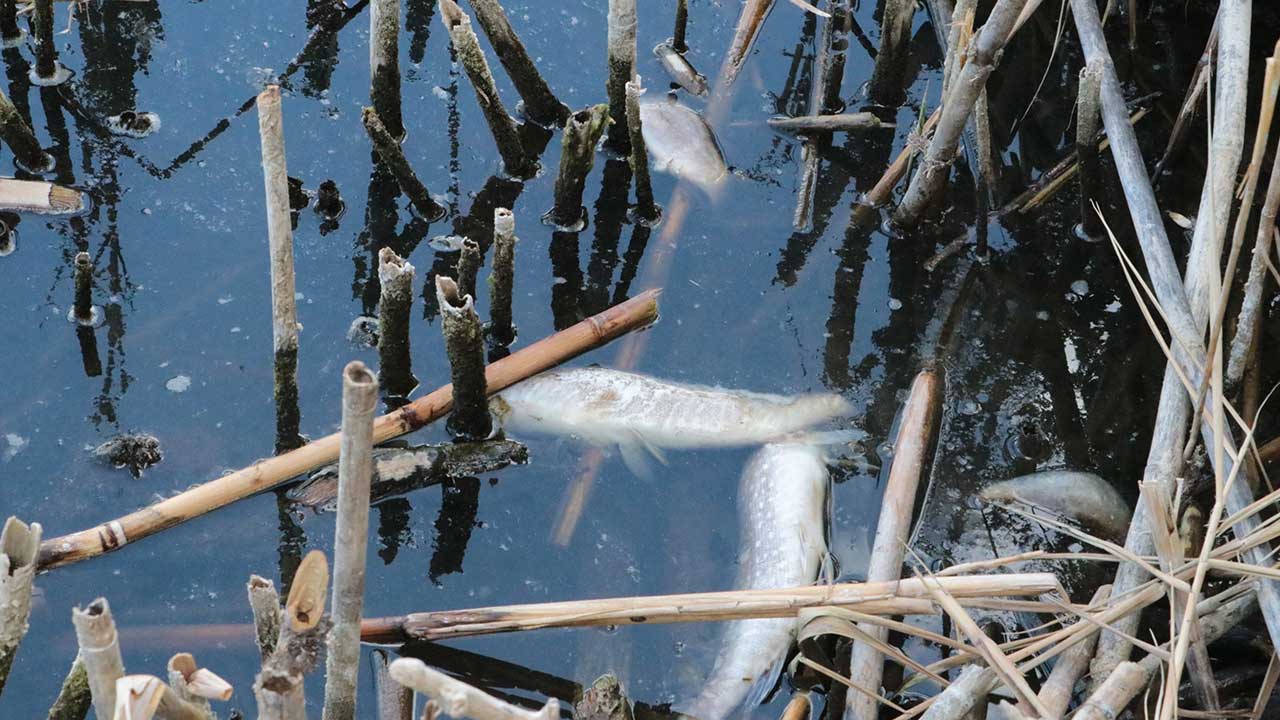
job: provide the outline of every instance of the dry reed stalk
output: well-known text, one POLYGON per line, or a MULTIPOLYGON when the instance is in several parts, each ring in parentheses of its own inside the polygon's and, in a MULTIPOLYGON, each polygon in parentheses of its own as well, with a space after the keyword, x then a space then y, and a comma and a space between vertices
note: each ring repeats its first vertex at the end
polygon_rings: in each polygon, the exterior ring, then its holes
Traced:
POLYGON ((23 211, 44 214, 75 214, 86 208, 83 195, 78 191, 68 187, 42 181, 20 180, 9 178, 0 178, 0 209, 23 211))
POLYGON ((297 365, 299 348, 292 231, 285 146, 279 85, 269 85, 257 98, 270 260, 274 362, 274 395, 276 410, 276 452, 294 449, 300 445, 297 376, 297 365))
POLYGON ((97 720, 113 720, 116 702, 116 681, 124 676, 124 666, 119 645, 118 636, 108 603, 105 598, 98 598, 83 609, 75 608, 71 614, 79 649, 79 656, 84 666, 97 720))
POLYGON ((400 0, 370 0, 370 103, 392 137, 398 140, 407 134, 402 119, 401 82, 399 64, 400 0))
MULTIPOLYGON (((607 29, 607 72, 608 116, 610 121, 606 145, 615 152, 624 156, 630 153, 630 141, 626 108, 626 84, 634 79, 636 58, 637 0, 608 0, 607 29)), ((557 208, 561 204, 557 194, 557 208)))
POLYGON ((812 704, 810 698, 810 693, 803 691, 795 691, 792 695, 779 720, 807 720, 810 716, 812 704))
POLYGON ((409 199, 413 207, 424 220, 433 221, 441 219, 446 213, 446 209, 432 198, 428 188, 424 185, 413 170, 396 138, 385 124, 376 108, 366 106, 362 113, 363 124, 379 158, 389 169, 401 189, 409 199))
MULTIPOLYGON (((905 404, 894 445, 895 453, 884 493, 866 577, 869 582, 895 581, 902 577, 902 566, 911 529, 914 508, 921 478, 931 458, 935 433, 938 422, 942 392, 942 379, 936 371, 926 368, 917 374, 905 404)), ((879 651, 869 644, 856 642, 852 645, 849 675, 872 692, 879 693, 883 669, 883 660, 879 651)), ((878 712, 878 703, 860 692, 846 692, 845 719, 874 720, 878 712)), ((858 629, 882 643, 887 642, 887 628, 868 625, 858 629)))
POLYGON ((1100 121, 1099 96, 1100 70, 1094 62, 1081 69, 1078 77, 1076 153, 1079 171, 1079 199, 1082 235, 1089 239, 1101 239, 1104 233, 1091 203, 1102 200, 1103 185, 1098 147, 1095 138, 1098 132, 1100 121))
POLYGON ((639 97, 644 91, 638 76, 626 84, 626 107, 631 150, 628 159, 635 181, 636 206, 635 211, 636 216, 642 223, 655 224, 661 218, 661 211, 656 202, 653 193, 647 151, 642 132, 639 103, 639 97))
POLYGON ((677 0, 677 4, 675 12, 674 29, 671 44, 675 51, 682 54, 688 51, 688 47, 686 41, 686 37, 688 14, 687 0, 677 0))
POLYGON ((246 586, 254 622, 256 643, 259 649, 261 660, 265 661, 274 651, 279 638, 281 621, 281 610, 279 596, 272 581, 252 574, 246 586))
POLYGON ((483 262, 483 254, 479 245, 476 241, 470 238, 465 238, 462 243, 456 269, 457 275, 456 281, 460 295, 470 296, 474 299, 478 297, 476 291, 479 269, 483 262))
MULTIPOLYGON (((584 229, 586 221, 586 212, 581 203, 586 179, 594 164, 595 148, 605 128, 616 121, 611 119, 612 110, 610 105, 599 104, 576 112, 567 119, 563 129, 561 154, 554 190, 554 207, 545 219, 548 223, 570 232, 584 229)), ((625 81, 622 101, 625 116, 625 81)), ((628 152, 629 144, 618 152, 628 152)))
POLYGON ((482 334, 479 319, 475 311, 473 298, 468 295, 461 295, 455 282, 450 278, 438 275, 436 279, 436 293, 442 317, 441 325, 452 373, 452 401, 454 410, 448 421, 449 430, 457 440, 478 441, 488 438, 492 433, 492 420, 488 410, 482 334))
POLYGON ((560 126, 569 115, 569 109, 556 98, 540 74, 520 39, 511 25, 503 8, 498 0, 468 0, 483 31, 494 48, 498 58, 524 102, 524 114, 535 123, 547 127, 560 126))
POLYGON ((904 226, 911 226, 923 219, 930 203, 944 185, 962 133, 988 77, 994 69, 1000 53, 1014 29, 1014 23, 1027 0, 999 0, 970 46, 964 67, 959 70, 952 90, 943 103, 940 121, 918 170, 894 216, 894 222, 904 226))
POLYGON ((28 631, 36 563, 42 530, 40 523, 27 524, 10 515, 0 532, 0 693, 2 693, 13 664, 19 646, 28 631))
POLYGON ((329 580, 328 564, 322 551, 313 550, 304 557, 294 575, 281 618, 280 632, 275 649, 263 662, 261 671, 255 679, 253 688, 260 720, 307 720, 304 677, 318 662, 330 624, 324 616, 324 606, 329 580))
POLYGON ((6 95, 0 91, 0 138, 13 151, 15 158, 24 169, 34 172, 40 172, 52 168, 52 158, 43 151, 39 141, 29 125, 6 95))
MULTIPOLYGON (((907 579, 884 582, 852 583, 767 590, 734 591, 570 601, 418 613, 403 616, 364 619, 361 637, 367 642, 401 642, 410 639, 431 640, 556 627, 590 627, 612 625, 695 622, 795 616, 800 609, 826 606, 851 607, 863 613, 880 615, 929 614, 936 612, 926 598, 928 591, 919 579, 907 579)), ((1045 573, 957 576, 937 579, 952 596, 985 605, 987 598, 1008 596, 1031 597, 1060 590, 1055 576, 1045 573)), ((1053 605, 1037 604, 1044 609, 1053 605)))
POLYGON ((506 173, 520 179, 532 177, 536 171, 536 163, 529 158, 519 137, 516 123, 502 104, 493 76, 469 19, 454 0, 440 0, 439 4, 441 20, 450 36, 459 61, 466 71, 476 94, 476 98, 496 143, 506 173))
POLYGON ((553 698, 548 699, 543 708, 536 712, 515 706, 485 693, 470 685, 429 667, 420 660, 409 658, 400 658, 391 663, 389 670, 391 677, 401 684, 427 697, 449 716, 459 718, 466 717, 475 720, 558 720, 560 716, 559 702, 553 698))
POLYGON ((734 83, 745 61, 746 57, 773 5, 775 0, 747 0, 744 4, 735 28, 734 35, 725 56, 716 85, 717 92, 726 92, 734 83))
POLYGON ((0 0, 0 46, 6 49, 20 46, 26 36, 26 31, 17 24, 17 4, 15 0, 0 0))
MULTIPOLYGON (((248 467, 197 486, 142 509, 95 527, 42 542, 39 568, 48 569, 96 557, 246 497, 270 489, 337 459, 340 435, 334 433, 293 451, 260 461, 248 467)), ((650 325, 658 316, 658 292, 652 289, 526 347, 485 367, 487 392, 496 393, 520 381, 609 342, 629 332, 650 325)), ((374 442, 381 443, 420 428, 448 414, 452 406, 452 387, 447 385, 375 421, 374 442)))
POLYGON ((933 701, 923 715, 923 720, 966 720, 977 706, 986 706, 988 696, 998 685, 996 676, 990 669, 970 664, 960 674, 942 693, 934 697, 933 701))
POLYGON ((509 208, 495 208, 493 221, 494 231, 493 245, 494 249, 493 263, 489 278, 490 300, 490 321, 488 329, 491 339, 498 345, 504 347, 515 341, 516 330, 513 323, 512 298, 514 281, 515 247, 517 240, 515 233, 515 216, 509 208))
POLYGON ((206 668, 199 667, 191 653, 178 653, 171 657, 167 665, 170 686, 183 699, 204 709, 208 713, 212 714, 208 701, 213 700, 225 701, 230 699, 233 693, 233 687, 224 679, 206 668))
POLYGON ((917 4, 915 0, 886 0, 883 5, 880 33, 880 41, 868 92, 872 101, 882 105, 895 106, 902 95, 910 33, 917 4))
POLYGON ((1166 165, 1185 139, 1186 132, 1199 107, 1207 87, 1212 58, 1217 46, 1221 12, 1215 15, 1215 21, 1203 52, 1200 57, 1169 136, 1164 152, 1152 171, 1152 175, 1158 183, 1166 165))
POLYGON ((971 38, 976 9, 976 0, 958 0, 954 7, 946 41, 942 90, 941 97, 946 98, 954 84, 956 73, 964 61, 965 50, 971 38))
MULTIPOLYGON (((1087 671, 1096 644, 1097 634, 1091 634, 1088 639, 1078 644, 1060 656, 1047 679, 1040 687, 1038 699, 1050 718, 1064 717, 1073 695, 1076 682, 1087 671)), ((1109 585, 1103 585, 1096 591, 1091 600, 1091 605, 1103 604, 1107 601, 1111 589, 1109 585)))
POLYGON ((363 605, 370 490, 372 475, 373 420, 378 402, 378 380, 361 361, 352 361, 344 368, 342 378, 342 415, 338 502, 334 543, 334 568, 332 610, 333 628, 329 631, 323 716, 324 720, 353 720, 355 715, 360 652, 360 621, 363 605))
POLYGON ((414 266, 389 248, 385 247, 378 251, 378 275, 380 286, 378 333, 379 379, 383 388, 392 396, 405 397, 418 385, 417 378, 413 375, 410 342, 411 311, 413 303, 414 266))
POLYGON ((60 688, 58 695, 48 713, 47 720, 83 720, 92 706, 92 699, 86 671, 83 661, 77 656, 72 665, 60 688))
MULTIPOLYGON (((834 48, 836 29, 844 19, 828 17, 822 24, 822 32, 818 39, 808 109, 810 116, 816 116, 826 112, 831 100, 830 95, 837 94, 844 70, 843 51, 838 51, 834 48)), ((819 143, 823 138, 803 136, 801 146, 800 169, 796 194, 797 198, 793 216, 793 228, 800 230, 809 225, 818 178, 819 162, 819 143)), ((836 2, 832 0, 826 6, 836 10, 836 2)), ((913 12, 915 0, 908 0, 913 12)), ((907 20, 909 29, 910 13, 907 20)), ((886 8, 886 18, 889 12, 886 8)))
POLYGON ((116 698, 113 717, 119 720, 150 720, 155 717, 164 720, 211 720, 211 715, 203 709, 184 700, 171 688, 157 677, 148 675, 127 675, 116 680, 116 698))
POLYGON ((773 129, 783 132, 799 134, 821 134, 874 129, 895 128, 896 124, 883 122, 871 112, 855 112, 838 114, 777 118, 770 118, 766 123, 773 129))
POLYGON ((92 303, 93 268, 92 260, 88 252, 78 252, 74 259, 74 296, 71 319, 82 325, 90 325, 94 323, 94 315, 92 303))
POLYGON ((389 655, 385 650, 376 649, 371 652, 373 667, 377 720, 413 720, 414 698, 414 691, 394 681, 389 674, 389 655))
POLYGON ((70 77, 70 72, 61 66, 57 58, 57 52, 54 40, 55 29, 54 24, 53 0, 34 0, 34 10, 31 21, 35 38, 35 48, 36 62, 29 72, 29 76, 33 84, 41 86, 51 86, 63 83, 70 77))

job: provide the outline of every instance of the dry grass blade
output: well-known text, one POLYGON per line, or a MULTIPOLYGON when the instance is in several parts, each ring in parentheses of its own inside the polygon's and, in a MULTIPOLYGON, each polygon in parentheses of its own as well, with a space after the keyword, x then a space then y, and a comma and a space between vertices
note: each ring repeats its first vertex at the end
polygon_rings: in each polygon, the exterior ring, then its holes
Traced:
POLYGON ((836 635, 857 642, 865 642, 878 652, 893 660, 900 665, 911 669, 928 677, 935 682, 944 687, 948 684, 947 680, 911 658, 894 646, 870 633, 862 631, 850 620, 819 610, 801 612, 797 617, 797 623, 800 628, 798 635, 799 642, 825 635, 836 635))
POLYGON ((900 713, 906 713, 905 709, 873 692, 825 666, 801 655, 799 662, 832 680, 838 682, 846 687, 894 710, 900 713))

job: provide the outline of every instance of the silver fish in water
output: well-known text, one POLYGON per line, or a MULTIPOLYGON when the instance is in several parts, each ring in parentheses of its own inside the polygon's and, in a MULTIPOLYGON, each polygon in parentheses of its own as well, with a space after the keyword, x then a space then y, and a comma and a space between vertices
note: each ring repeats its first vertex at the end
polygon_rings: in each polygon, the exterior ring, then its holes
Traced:
POLYGON ((490 408, 504 429, 515 433, 530 432, 577 437, 595 446, 619 445, 625 462, 638 474, 647 474, 644 449, 662 461, 663 450, 744 446, 785 439, 823 421, 850 411, 849 403, 836 394, 818 394, 789 397, 667 382, 638 374, 597 367, 549 370, 510 387, 491 399, 490 408))
POLYGON ((673 82, 693 94, 704 97, 708 91, 707 79, 695 70, 686 57, 674 49, 670 43, 664 41, 654 47, 653 52, 673 82))
POLYGON ((1017 502, 1071 520, 1103 538, 1114 541, 1124 541, 1131 514, 1129 506, 1111 484, 1094 473, 1060 470, 1051 470, 1018 477, 989 486, 980 493, 981 498, 989 502, 1017 502))
MULTIPOLYGON (((738 499, 741 545, 737 589, 776 589, 808 584, 816 579, 826 554, 825 521, 829 474, 821 451, 810 444, 767 444, 751 457, 741 476, 738 499)), ((677 707, 682 713, 700 720, 721 720, 738 709, 757 706, 774 684, 796 633, 795 618, 769 618, 728 622, 717 661, 697 698, 677 707)))
POLYGON ((726 178, 728 170, 722 151, 710 127, 699 113, 670 99, 644 101, 639 106, 642 134, 655 171, 668 173, 697 185, 710 195, 714 195, 726 178))

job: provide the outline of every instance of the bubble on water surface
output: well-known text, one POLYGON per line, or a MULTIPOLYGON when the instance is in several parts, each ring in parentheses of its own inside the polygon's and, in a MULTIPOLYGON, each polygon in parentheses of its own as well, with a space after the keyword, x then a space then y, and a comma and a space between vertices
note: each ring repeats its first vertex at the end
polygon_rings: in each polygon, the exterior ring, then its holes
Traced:
POLYGON ((5 462, 9 461, 29 445, 29 440, 15 433, 8 433, 4 436, 5 442, 5 447, 3 453, 3 458, 5 462))

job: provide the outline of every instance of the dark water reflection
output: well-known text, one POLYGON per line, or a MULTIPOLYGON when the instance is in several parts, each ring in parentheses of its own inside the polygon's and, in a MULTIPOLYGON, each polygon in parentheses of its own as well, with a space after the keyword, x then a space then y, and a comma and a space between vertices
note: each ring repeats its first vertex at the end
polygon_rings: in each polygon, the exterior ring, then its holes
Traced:
MULTIPOLYGON (((658 253, 656 232, 625 219, 631 179, 627 164, 600 156, 587 186, 588 227, 576 233, 555 232, 538 221, 550 206, 559 137, 527 126, 525 141, 542 158, 542 176, 524 184, 501 177, 491 139, 437 22, 434 0, 406 0, 401 44, 407 155, 450 216, 434 224, 415 216, 391 176, 374 162, 358 115, 368 93, 367 0, 148 4, 107 1, 89 6, 57 41, 61 61, 77 73, 62 89, 34 89, 27 80, 29 48, 3 52, 8 93, 56 159, 52 179, 86 189, 93 206, 79 218, 22 217, 16 254, 0 259, 0 303, 7 311, 0 349, 0 512, 43 522, 49 537, 90 526, 272 453, 274 429, 267 254, 254 95, 267 78, 282 80, 289 171, 309 191, 334 180, 348 209, 337 221, 300 211, 296 231, 301 432, 314 438, 337 430, 340 368, 352 358, 376 365, 376 352, 346 340, 353 318, 377 314, 377 250, 391 248, 417 265, 421 307, 411 328, 415 369, 425 392, 446 381, 433 284, 437 274, 453 275, 457 253, 435 252, 425 240, 454 233, 490 245, 494 207, 513 207, 517 216, 516 322, 524 345, 634 294, 658 253), (136 481, 95 461, 87 450, 126 429, 157 434, 166 458, 136 481), (101 327, 69 326, 73 257, 90 252, 101 327), (156 112, 164 125, 143 141, 112 136, 103 119, 131 108, 156 112)), ((906 105, 886 114, 899 128, 843 135, 818 146, 819 176, 811 227, 797 232, 790 226, 801 146, 763 125, 769 114, 804 112, 811 94, 818 22, 780 2, 743 73, 719 135, 735 174, 718 204, 696 194, 675 246, 662 311, 637 369, 674 379, 784 393, 831 389, 853 400, 872 461, 881 462, 905 390, 930 348, 942 297, 961 283, 962 259, 927 274, 921 264, 972 223, 973 195, 963 170, 938 228, 897 236, 859 202, 903 145, 923 103, 936 107, 942 60, 924 14, 912 32, 906 105)), ((992 225, 993 260, 974 269, 947 369, 946 414, 919 549, 949 562, 1009 552, 1012 537, 1049 538, 977 508, 969 500, 981 484, 1049 465, 1101 471, 1129 488, 1143 461, 1159 367, 1109 250, 1072 239, 1076 197, 1070 190, 1033 218, 1005 218, 992 225), (1011 436, 1037 432, 1048 452, 1033 461, 1005 453, 1011 436)), ((383 502, 374 511, 366 614, 601 596, 724 589, 732 582, 737 558, 734 491, 747 451, 677 453, 652 482, 637 481, 614 457, 606 460, 582 523, 567 549, 552 544, 548 534, 582 450, 571 442, 528 437, 532 463, 383 502)), ((256 651, 248 637, 244 583, 251 572, 286 582, 306 549, 332 547, 332 516, 301 512, 266 493, 102 558, 41 577, 42 594, 0 708, 2 718, 44 713, 74 652, 68 609, 106 594, 115 609, 129 671, 159 673, 170 654, 188 650, 238 687, 231 705, 251 713, 256 651)), ((567 695, 605 669, 619 672, 636 700, 658 704, 689 694, 712 663, 718 630, 713 624, 507 635, 415 650, 485 686, 529 698, 567 695)), ((1060 158, 1068 141, 1077 58, 1068 42, 1034 100, 1057 20, 1042 12, 1009 48, 1004 66, 1034 69, 996 73, 990 90, 1001 175, 991 206, 999 207, 1060 158)), ((507 10, 555 91, 573 108, 603 100, 605 3, 508 1, 507 10)), ((835 489, 831 546, 847 576, 865 567, 883 474, 847 471, 835 489)), ((861 110, 878 28, 875 2, 854 2, 839 102, 861 110)), ((736 3, 691 2, 691 61, 710 74, 736 21, 736 3)), ((665 83, 647 49, 668 35, 674 2, 642 3, 639 70, 656 94, 665 83)), ((1163 88, 1174 108, 1191 69, 1180 53, 1119 59, 1123 65, 1159 67, 1141 78, 1141 93, 1163 88)), ((1141 134, 1153 154, 1168 124, 1159 112, 1141 134)), ((1204 38, 1169 21, 1167 32, 1198 53, 1204 38)), ((669 203, 675 184, 658 174, 655 194, 669 203)), ((615 348, 580 360, 609 364, 615 348)), ((777 715, 779 699, 758 715, 777 715)))

